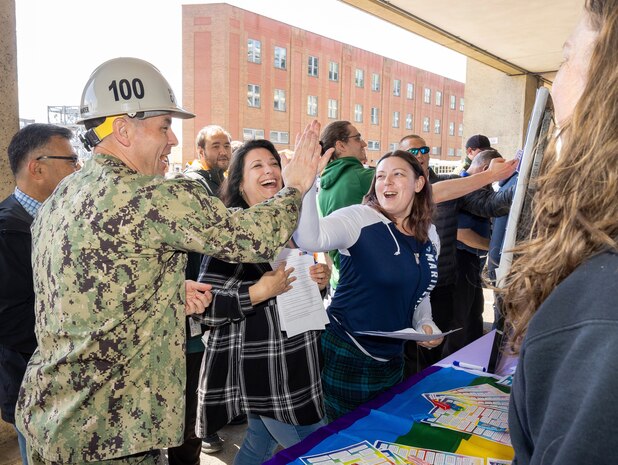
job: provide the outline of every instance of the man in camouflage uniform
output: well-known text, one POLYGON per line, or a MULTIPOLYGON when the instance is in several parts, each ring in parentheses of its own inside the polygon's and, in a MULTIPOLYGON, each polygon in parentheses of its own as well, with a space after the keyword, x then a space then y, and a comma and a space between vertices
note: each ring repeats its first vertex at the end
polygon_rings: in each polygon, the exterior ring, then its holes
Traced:
MULTIPOLYGON (((286 186, 271 200, 253 208, 232 213, 188 178, 164 179, 168 154, 178 141, 171 128, 171 117, 194 117, 177 105, 169 84, 152 64, 133 58, 118 58, 104 63, 92 73, 82 96, 81 115, 88 129, 85 139, 95 152, 85 166, 52 194, 33 223, 33 265, 37 340, 39 344, 28 365, 20 393, 16 415, 17 425, 26 437, 31 463, 155 463, 158 449, 179 445, 183 438, 185 372, 184 353, 185 336, 184 315, 185 298, 184 277, 187 252, 197 252, 236 262, 261 262, 273 259, 288 241, 296 225, 302 195, 309 189, 320 166, 317 122, 310 124, 301 138, 295 156, 283 173, 286 186)), ((190 312, 198 310, 193 300, 190 312)))

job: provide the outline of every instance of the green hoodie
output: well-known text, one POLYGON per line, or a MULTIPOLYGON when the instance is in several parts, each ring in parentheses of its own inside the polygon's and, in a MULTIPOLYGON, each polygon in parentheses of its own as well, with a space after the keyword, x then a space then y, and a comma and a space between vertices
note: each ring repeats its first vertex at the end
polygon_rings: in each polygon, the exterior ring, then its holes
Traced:
MULTIPOLYGON (((343 157, 329 163, 322 173, 320 180, 320 190, 318 196, 318 205, 322 216, 326 216, 334 211, 344 207, 361 203, 364 195, 368 192, 376 170, 372 168, 365 168, 356 157, 343 157)), ((330 282, 333 289, 337 286, 339 276, 340 260, 338 251, 330 251, 329 255, 333 261, 333 268, 330 282)))

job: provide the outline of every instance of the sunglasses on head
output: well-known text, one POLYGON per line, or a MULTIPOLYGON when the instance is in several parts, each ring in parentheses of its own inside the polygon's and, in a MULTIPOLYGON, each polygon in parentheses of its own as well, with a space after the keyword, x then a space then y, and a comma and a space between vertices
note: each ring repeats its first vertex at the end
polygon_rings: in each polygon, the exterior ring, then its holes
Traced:
POLYGON ((430 149, 428 146, 423 146, 419 148, 411 148, 406 151, 412 154, 412 155, 417 156, 419 153, 420 152, 421 154, 425 154, 429 153, 430 149))

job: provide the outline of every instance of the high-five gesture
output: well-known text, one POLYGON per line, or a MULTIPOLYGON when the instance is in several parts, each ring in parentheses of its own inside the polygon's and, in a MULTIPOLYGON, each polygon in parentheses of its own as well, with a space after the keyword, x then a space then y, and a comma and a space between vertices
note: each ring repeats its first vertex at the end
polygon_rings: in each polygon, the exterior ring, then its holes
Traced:
POLYGON ((307 192, 313 184, 316 176, 324 167, 330 158, 332 151, 328 151, 321 157, 321 147, 319 143, 320 124, 317 120, 313 120, 310 124, 307 125, 303 133, 297 141, 295 148, 294 155, 288 162, 283 169, 282 174, 284 184, 289 187, 293 187, 297 189, 303 194, 307 192))

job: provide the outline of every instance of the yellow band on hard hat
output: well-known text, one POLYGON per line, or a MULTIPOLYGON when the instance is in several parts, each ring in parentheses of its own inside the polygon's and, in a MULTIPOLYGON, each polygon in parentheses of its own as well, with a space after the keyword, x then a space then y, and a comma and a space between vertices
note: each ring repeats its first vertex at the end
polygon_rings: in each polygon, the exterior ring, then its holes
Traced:
POLYGON ((93 131, 100 140, 102 140, 113 132, 113 124, 114 120, 120 116, 109 116, 105 118, 103 123, 93 129, 93 131))

